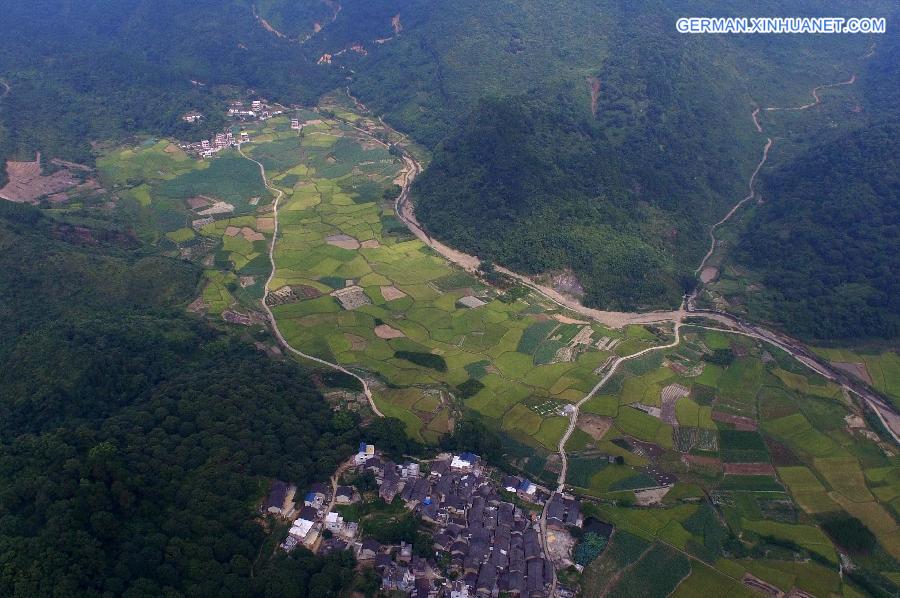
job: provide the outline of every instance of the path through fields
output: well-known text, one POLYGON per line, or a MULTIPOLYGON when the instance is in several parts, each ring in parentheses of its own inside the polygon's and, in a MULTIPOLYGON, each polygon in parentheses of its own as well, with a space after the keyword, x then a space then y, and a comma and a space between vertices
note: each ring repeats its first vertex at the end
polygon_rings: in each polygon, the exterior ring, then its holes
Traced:
POLYGON ((241 156, 257 165, 265 187, 276 194, 273 203, 273 213, 274 225, 271 242, 269 246, 268 253, 271 268, 270 273, 265 283, 263 296, 261 300, 261 304, 266 313, 273 331, 276 337, 283 347, 301 358, 306 359, 353 377, 361 383, 365 395, 371 409, 378 417, 384 417, 383 413, 379 410, 375 403, 370 389, 365 379, 358 375, 339 365, 302 352, 295 348, 283 337, 273 313, 267 303, 267 299, 270 292, 270 284, 276 273, 276 266, 274 258, 274 252, 279 230, 278 210, 280 200, 284 197, 284 192, 270 184, 266 175, 264 166, 258 161, 246 155, 239 144, 238 149, 241 156))

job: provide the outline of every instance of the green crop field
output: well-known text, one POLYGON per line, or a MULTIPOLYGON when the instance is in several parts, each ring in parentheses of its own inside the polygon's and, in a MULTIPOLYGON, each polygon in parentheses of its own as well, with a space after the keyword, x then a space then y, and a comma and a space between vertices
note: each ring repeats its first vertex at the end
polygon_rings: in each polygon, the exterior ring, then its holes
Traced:
MULTIPOLYGON (((414 439, 434 444, 462 416, 470 412, 517 450, 517 467, 551 485, 558 475, 547 465, 570 421, 558 410, 581 399, 599 380, 594 371, 612 355, 627 355, 664 342, 664 332, 631 325, 619 331, 593 325, 593 343, 604 337, 621 340, 612 350, 598 350, 595 344, 562 351, 584 327, 555 320, 564 312, 531 294, 507 303, 498 290, 446 262, 407 231, 383 197, 403 167, 401 160, 366 135, 328 118, 301 136, 287 127, 287 115, 250 127, 251 139, 241 150, 264 164, 269 181, 284 193, 279 202, 279 235, 275 242, 272 310, 284 337, 294 348, 375 378, 374 401, 385 414, 400 419, 414 439), (473 293, 485 304, 467 309, 458 300, 473 293)), ((565 448, 570 455, 568 485, 610 503, 597 508, 597 515, 618 528, 607 550, 584 571, 582 586, 614 595, 720 594, 746 594, 745 588, 719 571, 727 533, 746 536, 747 542, 790 541, 829 560, 836 558, 831 542, 816 526, 816 519, 845 510, 873 531, 889 556, 898 553, 896 514, 900 501, 900 482, 891 461, 873 441, 848 433, 840 390, 774 350, 775 359, 763 360, 763 345, 712 331, 683 331, 683 345, 628 361, 582 408, 583 419, 565 448), (656 485, 652 468, 675 473, 679 481, 658 507, 633 509, 634 489, 656 485), (673 406, 677 430, 656 411, 651 415, 630 404, 662 408, 661 392, 672 383, 691 390, 673 406), (725 367, 704 360, 713 349, 739 348, 741 356, 725 367), (774 463, 778 475, 741 475, 740 463, 774 463), (721 414, 746 417, 759 431, 742 431, 719 419, 721 414), (706 502, 710 496, 722 497, 716 517, 706 502), (692 563, 675 548, 715 566, 692 563), (622 457, 624 464, 610 464, 607 457, 622 457)), ((259 312, 274 224, 271 200, 256 165, 232 150, 206 161, 193 160, 167 141, 155 141, 144 146, 113 151, 98 161, 108 183, 118 185, 142 235, 203 265, 202 311, 218 319, 224 311, 259 312), (186 203, 200 195, 235 206, 195 225, 202 209, 186 203)), ((794 562, 767 559, 758 576, 812 590, 840 587, 794 562)), ((893 354, 858 356, 881 388, 890 387, 893 354)), ((744 572, 743 560, 728 562, 738 577, 744 572)))

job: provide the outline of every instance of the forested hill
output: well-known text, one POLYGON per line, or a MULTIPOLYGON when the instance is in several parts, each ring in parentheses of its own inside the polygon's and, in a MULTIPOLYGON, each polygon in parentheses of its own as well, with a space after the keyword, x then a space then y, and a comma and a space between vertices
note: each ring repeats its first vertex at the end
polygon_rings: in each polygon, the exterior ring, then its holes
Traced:
POLYGON ((900 121, 870 126, 823 144, 767 178, 763 193, 767 203, 761 207, 740 239, 738 260, 763 274, 763 296, 754 298, 760 313, 802 336, 819 339, 890 338, 900 335, 900 158, 900 121))
POLYGON ((352 556, 342 555, 321 559, 302 551, 272 559, 261 549, 268 536, 256 520, 255 505, 273 476, 301 484, 326 478, 359 440, 358 421, 337 419, 301 370, 292 364, 275 363, 246 343, 182 315, 184 303, 196 294, 197 272, 186 264, 150 255, 121 236, 111 235, 91 247, 71 242, 70 229, 42 215, 37 209, 0 202, 0 339, 0 495, 0 595, 15 597, 47 596, 160 595, 327 596, 350 588, 354 581, 352 556))
POLYGON ((563 94, 555 104, 524 96, 483 101, 461 132, 444 143, 416 188, 417 210, 431 232, 453 244, 520 271, 535 274, 571 266, 585 285, 587 303, 625 309, 677 303, 682 292, 679 268, 671 250, 684 230, 698 227, 687 218, 674 214, 664 219, 664 213, 636 197, 625 188, 621 159, 604 135, 602 129, 563 94))
POLYGON ((317 67, 299 45, 274 36, 262 28, 252 14, 251 3, 238 0, 131 0, 76 2, 39 0, 31 2, 6 2, 3 7, 3 22, 16 25, 5 28, 0 40, 0 78, 8 82, 12 91, 0 102, 0 158, 13 153, 26 156, 38 149, 49 155, 90 163, 92 156, 90 143, 141 133, 197 138, 223 126, 223 102, 253 87, 276 101, 312 103, 324 91, 340 83, 341 73, 317 67), (201 125, 188 125, 179 118, 187 110, 198 110, 207 117, 201 125))
POLYGON ((793 333, 811 339, 833 339, 896 338, 900 331, 900 130, 900 33, 893 31, 881 38, 860 77, 863 122, 857 130, 849 132, 827 129, 816 135, 817 144, 792 162, 763 177, 760 191, 766 202, 758 207, 739 241, 735 259, 762 275, 763 291, 747 294, 748 306, 755 316, 775 321, 793 333))
MULTIPOLYGON (((399 128, 434 148, 435 158, 413 189, 419 217, 431 234, 481 256, 530 273, 571 266, 585 287, 587 304, 611 308, 646 308, 676 305, 706 247, 706 229, 742 197, 765 138, 754 130, 750 114, 755 104, 776 104, 806 97, 810 88, 845 75, 870 42, 860 37, 770 36, 683 36, 674 31, 677 16, 711 12, 707 4, 687 1, 614 3, 546 1, 483 3, 466 0, 437 7, 414 2, 396 4, 403 32, 365 57, 351 56, 353 92, 399 128)), ((783 2, 754 6, 758 12, 818 14, 822 5, 800 1, 786 7, 783 2)), ((716 5, 715 14, 745 14, 746 5, 727 2, 716 5)), ((314 42, 326 46, 330 33, 326 28, 314 42)), ((840 13, 855 8, 848 2, 829 8, 840 13)))

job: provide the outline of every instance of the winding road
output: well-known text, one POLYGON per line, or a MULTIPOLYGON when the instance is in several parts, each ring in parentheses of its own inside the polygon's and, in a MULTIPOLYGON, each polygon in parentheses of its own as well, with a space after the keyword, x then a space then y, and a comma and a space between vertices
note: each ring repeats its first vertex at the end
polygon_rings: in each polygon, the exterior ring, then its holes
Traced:
POLYGON ((280 200, 284 197, 284 192, 270 184, 266 175, 264 166, 258 161, 246 155, 239 144, 238 149, 241 156, 257 165, 265 187, 276 194, 273 204, 273 211, 274 227, 268 253, 271 269, 264 286, 264 292, 260 303, 266 313, 272 329, 276 337, 282 346, 292 353, 300 357, 353 377, 361 383, 365 395, 371 409, 377 417, 385 417, 375 403, 367 381, 358 375, 340 365, 305 353, 295 348, 283 337, 275 317, 267 303, 267 299, 270 293, 270 285, 276 273, 276 266, 274 258, 274 252, 279 230, 278 210, 280 200))

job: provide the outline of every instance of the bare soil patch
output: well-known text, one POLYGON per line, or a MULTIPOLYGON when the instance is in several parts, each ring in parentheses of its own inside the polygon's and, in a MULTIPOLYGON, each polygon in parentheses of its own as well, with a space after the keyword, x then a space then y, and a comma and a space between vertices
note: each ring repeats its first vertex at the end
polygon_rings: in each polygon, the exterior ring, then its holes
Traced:
POLYGON ((775 475, 775 471, 771 463, 765 462, 759 462, 757 463, 725 463, 723 467, 725 474, 738 475, 775 475))
POLYGON ((732 424, 737 430, 748 431, 755 431, 758 429, 758 425, 757 421, 747 417, 739 416, 719 411, 713 411, 711 416, 714 421, 732 424))
POLYGON ((380 286, 381 293, 383 297, 386 301, 390 301, 402 298, 408 296, 403 291, 394 286, 380 286))
POLYGON ((758 593, 769 596, 775 597, 784 596, 783 592, 775 586, 749 573, 745 573, 741 581, 743 585, 758 593))
POLYGON ((194 313, 202 313, 207 309, 207 305, 204 301, 202 296, 199 296, 187 306, 187 311, 194 313))
POLYGON ((371 239, 361 242, 360 247, 364 249, 372 249, 379 248, 381 243, 376 239, 371 239))
POLYGON ((840 370, 858 378, 866 382, 867 384, 872 385, 872 380, 868 372, 865 364, 861 362, 831 362, 832 365, 840 370))
MULTIPOLYGON (((80 184, 81 180, 72 173, 67 167, 46 176, 42 175, 40 153, 38 153, 35 161, 23 162, 7 161, 6 167, 8 182, 0 191, 0 198, 19 203, 36 204, 42 197, 55 195, 80 184)), ((60 200, 62 196, 58 195, 56 200, 60 200)))
POLYGON ((707 266, 703 268, 700 274, 700 278, 701 282, 705 284, 710 282, 716 279, 719 272, 718 268, 711 266, 707 266))
POLYGON ((253 242, 254 241, 259 241, 264 240, 265 236, 249 227, 241 227, 241 233, 245 240, 253 242))
POLYGON ((350 250, 355 250, 360 248, 360 242, 355 238, 345 234, 337 234, 326 237, 326 242, 330 245, 350 250))
POLYGON ((550 274, 551 285, 553 289, 559 292, 577 297, 584 296, 584 289, 574 272, 567 270, 561 272, 550 274))
POLYGON ((649 506, 660 503, 662 499, 670 490, 672 486, 663 486, 661 487, 635 491, 634 493, 635 497, 635 501, 638 506, 649 506))
POLYGON ((678 425, 676 414, 676 404, 679 398, 687 397, 690 393, 689 389, 679 384, 671 384, 662 389, 661 394, 661 419, 667 423, 673 425, 678 425))
POLYGON ((382 324, 374 327, 374 332, 377 337, 383 339, 387 339, 402 338, 406 336, 402 331, 393 328, 386 324, 382 324))
POLYGON ((241 231, 242 230, 238 227, 233 226, 229 226, 225 228, 224 234, 231 237, 236 237, 241 231))
POLYGON ((590 322, 579 320, 560 314, 553 314, 553 319, 565 324, 578 324, 585 325, 590 324, 590 322))
POLYGON ((273 232, 275 227, 275 222, 274 218, 264 217, 260 217, 256 219, 256 230, 264 232, 273 232))
POLYGON ((606 433, 612 425, 613 421, 611 418, 590 414, 583 413, 579 415, 577 424, 578 428, 590 435, 594 440, 600 440, 606 433))
POLYGON ((599 100, 601 87, 601 82, 596 76, 588 78, 588 83, 591 99, 591 109, 592 115, 596 116, 599 104, 599 100))
POLYGON ((372 303, 361 287, 353 285, 347 287, 333 291, 330 295, 336 298, 344 309, 349 310, 353 310, 372 303))
POLYGON ((226 202, 218 201, 211 206, 201 211, 196 212, 200 215, 204 216, 208 215, 232 213, 235 208, 233 205, 226 202))
POLYGON ((190 198, 186 200, 189 207, 194 210, 204 208, 213 204, 214 202, 208 198, 204 196, 196 196, 190 198))
POLYGON ((722 467, 721 459, 717 457, 688 454, 683 454, 681 457, 682 462, 689 466, 694 465, 706 468, 720 470, 722 467))
POLYGON ((347 340, 351 343, 351 351, 364 351, 367 346, 367 342, 365 338, 355 335, 348 333, 343 334, 347 340))

